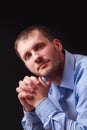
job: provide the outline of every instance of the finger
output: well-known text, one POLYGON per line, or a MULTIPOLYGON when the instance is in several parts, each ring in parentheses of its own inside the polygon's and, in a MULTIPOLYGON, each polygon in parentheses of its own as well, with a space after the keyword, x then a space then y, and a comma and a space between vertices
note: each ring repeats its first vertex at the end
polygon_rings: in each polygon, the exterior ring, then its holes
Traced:
POLYGON ((30 90, 30 88, 34 88, 33 89, 35 88, 36 81, 37 83, 37 78, 33 76, 29 77, 30 76, 25 76, 25 79, 24 77, 23 81, 25 85, 30 85, 28 86, 30 90))
POLYGON ((23 83, 23 81, 21 79, 19 82, 19 85, 22 85, 23 83))
POLYGON ((33 94, 25 92, 26 91, 23 91, 19 93, 18 96, 19 99, 22 98, 28 99, 26 98, 31 99, 33 96, 33 94))
POLYGON ((19 100, 22 105, 25 109, 27 111, 31 111, 35 108, 29 104, 24 98, 20 98, 19 100))
POLYGON ((28 85, 30 80, 29 76, 25 76, 23 80, 24 83, 28 85))
POLYGON ((17 94, 18 93, 22 92, 22 91, 18 86, 16 89, 17 94))
POLYGON ((51 81, 49 80, 45 81, 40 77, 39 76, 39 80, 45 87, 49 88, 51 84, 51 81))
POLYGON ((30 80, 33 81, 33 84, 38 84, 39 82, 38 78, 34 76, 32 76, 31 75, 30 80))
MULTIPOLYGON (((30 84, 26 84, 24 81, 20 81, 19 85, 20 84, 19 86, 20 90, 32 93, 34 92, 34 86, 30 80, 30 78, 28 82, 30 84)), ((19 89, 16 90, 19 92, 21 91, 18 91, 19 89)))

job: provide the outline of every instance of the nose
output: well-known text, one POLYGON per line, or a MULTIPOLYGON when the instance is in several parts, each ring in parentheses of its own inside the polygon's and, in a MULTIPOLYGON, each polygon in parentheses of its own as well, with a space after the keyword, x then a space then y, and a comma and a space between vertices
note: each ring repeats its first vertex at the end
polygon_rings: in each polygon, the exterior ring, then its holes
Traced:
POLYGON ((33 55, 32 53, 34 61, 37 63, 41 63, 43 60, 42 56, 39 54, 35 52, 33 52, 33 55))

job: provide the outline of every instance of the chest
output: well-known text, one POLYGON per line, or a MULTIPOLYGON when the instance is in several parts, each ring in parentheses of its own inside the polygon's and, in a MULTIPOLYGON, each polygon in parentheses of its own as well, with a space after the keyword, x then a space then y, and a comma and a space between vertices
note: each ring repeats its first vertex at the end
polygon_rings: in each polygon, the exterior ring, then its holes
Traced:
POLYGON ((75 120, 77 116, 76 107, 76 103, 77 105, 76 100, 75 94, 74 90, 62 88, 60 90, 57 88, 53 89, 52 88, 50 95, 51 98, 55 105, 57 106, 57 103, 60 104, 61 109, 64 111, 69 118, 75 120))

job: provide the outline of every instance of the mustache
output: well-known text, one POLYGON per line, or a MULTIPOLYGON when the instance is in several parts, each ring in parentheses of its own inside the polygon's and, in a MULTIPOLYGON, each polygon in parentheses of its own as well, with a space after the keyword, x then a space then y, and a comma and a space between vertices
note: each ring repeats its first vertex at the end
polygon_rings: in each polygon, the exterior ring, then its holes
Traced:
POLYGON ((48 60, 43 60, 36 68, 39 70, 41 66, 50 61, 48 60))

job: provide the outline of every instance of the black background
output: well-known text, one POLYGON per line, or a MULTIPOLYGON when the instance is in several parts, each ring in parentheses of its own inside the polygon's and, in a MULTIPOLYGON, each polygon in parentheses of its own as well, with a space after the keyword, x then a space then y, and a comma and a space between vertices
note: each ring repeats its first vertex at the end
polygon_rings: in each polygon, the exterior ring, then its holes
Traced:
POLYGON ((17 94, 15 90, 18 84, 18 81, 24 77, 26 74, 31 75, 31 73, 26 69, 22 63, 18 58, 15 53, 14 48, 14 42, 16 37, 21 30, 31 25, 36 24, 45 25, 57 33, 55 34, 59 34, 60 38, 63 42, 63 44, 64 48, 65 48, 73 53, 78 53, 87 54, 87 50, 86 46, 87 42, 87 8, 86 3, 82 2, 72 2, 72 1, 65 3, 67 2, 60 1, 63 3, 50 2, 48 5, 47 2, 42 2, 34 3, 36 2, 28 3, 26 0, 24 3, 20 2, 15 2, 15 4, 12 0, 12 3, 4 2, 0 6, 2 7, 0 11, 0 47, 1 59, 0 57, 1 69, 1 112, 2 116, 1 120, 3 125, 2 124, 2 128, 7 126, 9 130, 11 129, 22 130, 21 124, 21 120, 23 116, 22 109, 22 107, 19 102, 17 98, 17 94), (16 118, 16 129, 15 126, 15 116, 16 118))

